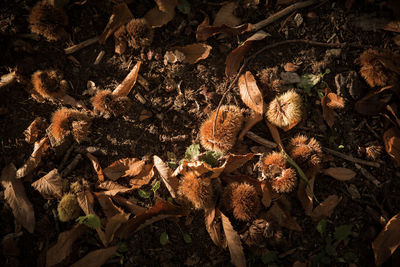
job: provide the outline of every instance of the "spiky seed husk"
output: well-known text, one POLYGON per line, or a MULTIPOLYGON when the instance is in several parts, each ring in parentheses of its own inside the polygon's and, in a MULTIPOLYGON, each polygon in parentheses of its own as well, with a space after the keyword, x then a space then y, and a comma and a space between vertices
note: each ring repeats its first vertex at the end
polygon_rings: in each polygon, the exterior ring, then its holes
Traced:
POLYGON ((48 3, 39 1, 33 8, 29 16, 29 21, 31 32, 44 36, 48 41, 55 41, 59 40, 67 35, 64 28, 68 23, 68 18, 64 11, 60 9, 56 8, 48 3))
POLYGON ((382 146, 371 145, 365 148, 365 152, 368 159, 375 160, 381 155, 383 148, 382 146))
POLYGON ((243 121, 244 119, 242 111, 236 106, 232 105, 225 105, 221 106, 218 114, 215 129, 215 135, 213 138, 213 126, 216 115, 216 111, 213 111, 209 117, 209 118, 204 121, 200 128, 200 141, 203 147, 208 150, 214 150, 219 152, 224 153, 231 149, 235 145, 237 136, 242 127, 243 121))
POLYGON ((126 31, 129 37, 128 42, 129 46, 130 46, 135 49, 145 47, 150 45, 152 41, 154 36, 154 32, 152 28, 147 22, 145 19, 132 19, 131 21, 126 24, 126 31))
POLYGON ((304 171, 308 171, 315 172, 319 170, 322 159, 322 151, 320 143, 314 138, 309 138, 303 135, 299 135, 292 138, 290 141, 288 148, 289 153, 292 158, 304 171))
POLYGON ((111 90, 99 90, 95 96, 91 99, 93 107, 95 112, 99 112, 105 115, 112 114, 116 116, 123 114, 127 112, 131 106, 132 102, 128 97, 124 96, 116 96, 112 94, 111 90))
POLYGON ((281 128, 285 128, 297 123, 301 120, 302 116, 302 101, 301 96, 294 91, 295 90, 290 90, 285 93, 278 96, 273 100, 270 103, 266 114, 269 121, 273 124, 281 128))
POLYGON ((229 211, 232 210, 234 217, 239 220, 244 221, 248 221, 256 216, 256 215, 260 209, 260 200, 255 187, 249 184, 245 183, 236 183, 236 182, 228 185, 224 190, 222 198, 222 202, 225 209, 229 211))
POLYGON ((33 86, 34 90, 44 98, 49 99, 61 98, 65 95, 68 87, 68 83, 64 80, 62 75, 59 71, 55 70, 38 70, 33 74, 31 79, 33 86))
POLYGON ((81 210, 78 203, 77 199, 75 195, 71 193, 64 195, 59 203, 57 208, 58 214, 60 221, 65 222, 72 220, 78 217, 80 213, 81 210))
POLYGON ((51 132, 55 139, 60 143, 67 135, 72 134, 78 143, 84 140, 87 136, 89 134, 90 120, 86 113, 74 109, 62 108, 53 113, 52 118, 52 123, 51 132))
POLYGON ((193 205, 195 209, 206 209, 212 207, 215 201, 215 196, 212 182, 210 178, 197 177, 193 172, 186 172, 182 179, 180 181, 178 189, 178 194, 180 198, 187 200, 193 205))

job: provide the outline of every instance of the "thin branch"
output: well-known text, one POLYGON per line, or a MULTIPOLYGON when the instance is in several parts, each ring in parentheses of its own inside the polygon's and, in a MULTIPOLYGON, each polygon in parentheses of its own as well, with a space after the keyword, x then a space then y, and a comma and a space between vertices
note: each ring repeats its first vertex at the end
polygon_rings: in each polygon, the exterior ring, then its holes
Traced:
POLYGON ((93 38, 86 40, 80 43, 69 47, 64 49, 65 54, 71 54, 80 50, 81 49, 93 44, 97 42, 99 38, 97 37, 93 37, 93 38))
POLYGON ((264 146, 268 148, 276 148, 277 146, 277 144, 273 142, 263 138, 250 131, 249 130, 246 134, 247 137, 255 142, 264 146))
POLYGON ((324 147, 323 150, 326 152, 351 162, 357 163, 374 167, 379 168, 380 166, 380 164, 376 162, 373 162, 360 159, 335 151, 324 147))

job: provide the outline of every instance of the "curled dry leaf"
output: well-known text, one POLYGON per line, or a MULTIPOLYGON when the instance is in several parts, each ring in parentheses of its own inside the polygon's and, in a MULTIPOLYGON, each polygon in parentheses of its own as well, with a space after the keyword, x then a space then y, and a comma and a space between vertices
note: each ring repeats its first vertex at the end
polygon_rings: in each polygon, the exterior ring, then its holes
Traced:
POLYGON ((91 161, 94 169, 97 174, 98 178, 99 181, 102 182, 104 181, 104 174, 102 169, 97 158, 90 153, 86 153, 86 155, 91 161))
POLYGON ((57 169, 54 169, 47 174, 33 183, 32 184, 33 187, 46 199, 58 199, 62 198, 63 193, 62 190, 63 184, 62 179, 57 169))
POLYGON ((121 229, 117 234, 122 238, 129 238, 137 231, 157 221, 170 217, 178 217, 187 215, 188 211, 174 205, 169 202, 159 198, 157 198, 155 205, 149 209, 143 212, 138 214, 133 218, 128 221, 121 229))
POLYGON ((129 210, 129 212, 133 213, 134 214, 138 214, 143 212, 147 209, 146 208, 139 206, 135 204, 131 201, 121 196, 117 195, 112 197, 114 201, 118 203, 119 205, 123 206, 129 210))
POLYGON ((101 249, 100 249, 92 251, 82 258, 70 266, 73 267, 100 267, 112 256, 116 253, 119 247, 120 246, 115 246, 107 248, 101 249))
POLYGON ((216 211, 214 206, 213 208, 209 208, 205 209, 205 223, 206 229, 210 236, 213 242, 216 246, 221 247, 222 245, 222 238, 221 234, 220 225, 218 225, 215 219, 215 215, 216 211))
POLYGON ((389 31, 400 33, 400 20, 396 20, 398 21, 390 21, 384 28, 384 30, 389 31))
POLYGON ((315 179, 315 175, 308 181, 308 185, 304 180, 300 180, 299 183, 298 187, 297 196, 301 204, 304 209, 307 216, 311 216, 313 208, 313 195, 314 195, 313 191, 315 179))
POLYGON ((104 213, 107 218, 110 218, 118 214, 123 213, 123 210, 119 208, 112 202, 111 197, 106 195, 102 192, 94 192, 94 194, 96 197, 104 213))
POLYGON ((41 118, 42 117, 37 117, 29 126, 24 132, 26 142, 30 144, 32 144, 38 140, 40 134, 44 132, 47 127, 47 123, 46 123, 45 119, 41 118))
POLYGON ((113 241, 115 233, 119 229, 122 224, 126 223, 129 219, 130 214, 121 213, 115 215, 108 220, 105 229, 105 240, 107 245, 111 243, 113 241))
POLYGON ((156 168, 165 185, 173 198, 176 198, 176 194, 179 184, 177 177, 173 173, 166 163, 161 160, 158 156, 154 155, 153 159, 154 161, 154 165, 156 168))
POLYGON ((339 96, 335 93, 329 92, 331 93, 328 93, 326 97, 327 97, 326 103, 327 107, 328 107, 332 109, 343 109, 345 105, 344 100, 343 98, 339 96))
POLYGON ((269 210, 266 215, 267 220, 273 220, 281 226, 294 231, 302 231, 301 227, 298 224, 294 218, 285 210, 281 208, 279 204, 275 202, 269 210))
POLYGON ((300 67, 292 63, 286 63, 284 67, 284 70, 287 72, 296 72, 299 68, 300 67))
POLYGON ((141 172, 135 177, 131 179, 130 179, 129 183, 133 189, 139 188, 144 185, 149 183, 150 181, 154 176, 154 166, 151 162, 150 164, 145 164, 141 172))
POLYGON ((196 31, 196 37, 197 41, 205 41, 209 38, 220 33, 223 33, 231 35, 238 35, 250 30, 251 28, 251 24, 245 23, 247 24, 240 25, 236 27, 232 27, 225 24, 224 24, 217 26, 213 26, 209 25, 209 17, 207 16, 204 20, 198 27, 196 31))
POLYGON ((264 113, 265 105, 262 94, 257 85, 254 77, 250 71, 248 71, 244 74, 243 74, 239 77, 238 84, 242 101, 252 110, 258 114, 262 114, 264 113))
POLYGON ((400 212, 393 217, 389 221, 373 242, 372 245, 373 250, 375 259, 375 265, 379 266, 386 262, 399 246, 400 244, 400 212))
POLYGON ((241 23, 241 19, 237 17, 234 15, 234 11, 238 8, 238 3, 236 2, 228 2, 220 8, 215 17, 213 25, 216 26, 226 25, 229 26, 235 26, 241 23))
POLYGON ((49 140, 46 136, 39 141, 40 142, 35 142, 34 146, 34 150, 29 158, 22 167, 17 170, 16 177, 17 179, 24 177, 29 174, 33 172, 40 163, 43 155, 48 149, 49 147, 49 140))
POLYGON ((114 196, 120 193, 126 193, 131 192, 135 189, 123 186, 113 181, 104 181, 98 185, 98 188, 106 190, 103 193, 108 196, 114 196))
POLYGON ((324 169, 323 172, 323 173, 332 177, 340 181, 346 181, 350 180, 354 178, 356 174, 355 172, 346 168, 337 167, 333 168, 324 169))
POLYGON ((231 259, 232 264, 236 266, 237 267, 241 266, 244 267, 246 266, 246 260, 241 242, 240 237, 236 231, 234 230, 232 225, 228 217, 225 216, 222 212, 218 211, 220 215, 222 220, 222 224, 224 231, 229 250, 230 251, 231 259))
POLYGON ((4 188, 4 198, 7 203, 11 208, 15 219, 18 222, 31 233, 35 232, 34 231, 35 225, 35 221, 34 210, 32 204, 27 197, 24 187, 21 180, 16 180, 16 170, 15 166, 11 163, 5 167, 2 171, 1 176, 1 183, 4 188))
POLYGON ((210 178, 214 178, 219 177, 224 170, 225 168, 225 164, 220 167, 215 167, 213 168, 206 163, 202 161, 198 161, 190 162, 186 160, 183 160, 182 164, 177 168, 173 174, 175 177, 179 174, 184 174, 187 172, 194 172, 194 174, 198 177, 205 175, 210 178))
POLYGON ((54 266, 62 262, 72 251, 72 246, 75 241, 82 235, 86 228, 83 224, 76 224, 71 230, 60 233, 57 240, 56 244, 46 251, 46 267, 54 266))
POLYGON ((174 18, 175 14, 175 8, 178 4, 178 0, 155 0, 157 6, 147 12, 144 17, 147 21, 153 28, 160 27, 166 24, 174 18))
POLYGON ((143 160, 140 160, 136 158, 125 158, 116 161, 106 168, 104 170, 104 174, 110 179, 115 181, 116 180, 122 177, 132 177, 137 175, 143 170, 145 163, 143 160))
POLYGON ((223 164, 224 168, 223 173, 229 173, 234 171, 242 166, 254 157, 254 154, 252 153, 247 153, 249 154, 241 155, 229 154, 226 159, 225 163, 223 164))
POLYGON ((278 130, 277 127, 269 122, 268 119, 265 119, 265 121, 268 127, 272 137, 274 141, 278 146, 279 150, 283 150, 283 145, 281 141, 280 135, 278 130))
POLYGON ((116 4, 113 9, 113 12, 103 32, 100 36, 98 40, 100 44, 104 44, 105 42, 118 28, 127 23, 133 18, 133 16, 125 2, 121 2, 123 3, 116 4))
POLYGON ((340 202, 342 198, 341 196, 340 198, 336 195, 330 195, 321 203, 314 209, 311 216, 314 221, 319 221, 324 218, 328 218, 333 212, 335 208, 340 202))
POLYGON ((246 53, 253 45, 255 43, 258 41, 262 40, 271 35, 263 31, 259 31, 250 37, 241 45, 235 49, 227 56, 225 64, 226 64, 225 73, 227 77, 230 77, 236 74, 239 69, 241 63, 246 53))
POLYGON ((330 102, 331 104, 331 100, 329 97, 330 94, 334 94, 332 93, 330 93, 330 89, 327 87, 326 87, 324 96, 321 100, 321 104, 323 113, 323 117, 326 122, 331 129, 333 125, 335 120, 335 113, 332 107, 329 106, 330 102))
POLYGON ((133 87, 136 83, 141 64, 141 61, 138 61, 131 71, 128 74, 122 82, 116 87, 112 93, 113 95, 118 97, 127 96, 130 92, 133 87))
POLYGON ((184 56, 181 60, 185 63, 193 64, 198 62, 199 61, 208 57, 212 48, 212 47, 206 44, 200 43, 195 43, 189 45, 177 47, 175 47, 171 48, 175 50, 175 54, 177 50, 178 52, 183 54, 184 56))
POLYGON ((385 131, 383 136, 385 147, 386 152, 394 159, 398 166, 399 164, 400 166, 400 129, 396 128, 393 127, 386 131, 385 131))
POLYGON ((273 193, 272 188, 269 182, 267 181, 266 181, 262 183, 261 182, 262 200, 261 199, 262 203, 267 209, 271 204, 272 202, 272 195, 273 193))

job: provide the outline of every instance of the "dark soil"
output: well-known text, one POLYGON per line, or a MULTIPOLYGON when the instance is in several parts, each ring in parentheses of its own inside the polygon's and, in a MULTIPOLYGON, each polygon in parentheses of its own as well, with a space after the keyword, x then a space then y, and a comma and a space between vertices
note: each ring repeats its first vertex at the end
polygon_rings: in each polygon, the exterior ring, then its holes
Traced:
MULTIPOLYGON (((144 158, 157 155, 164 160, 168 159, 167 152, 173 152, 179 158, 183 158, 186 148, 193 143, 199 143, 198 132, 201 123, 217 105, 226 87, 225 59, 229 52, 251 35, 247 34, 220 39, 215 37, 206 40, 213 48, 209 57, 193 65, 180 63, 164 65, 163 56, 170 47, 196 43, 195 30, 204 18, 202 11, 213 17, 221 6, 207 1, 192 1, 190 14, 185 15, 177 10, 174 19, 165 26, 155 29, 155 37, 151 46, 142 50, 128 50, 121 56, 114 53, 114 42, 112 37, 104 45, 94 44, 73 54, 79 65, 73 62, 62 49, 101 34, 111 14, 112 2, 90 0, 81 5, 69 4, 65 10, 69 18, 67 41, 47 42, 42 38, 34 39, 27 37, 29 30, 27 18, 35 2, 31 0, 20 1, 4 0, 0 7, 1 60, 0 75, 15 69, 28 81, 35 70, 54 68, 59 69, 72 86, 68 93, 91 108, 90 96, 81 94, 87 89, 87 81, 93 81, 99 89, 113 89, 122 81, 138 60, 144 61, 139 73, 150 83, 150 93, 137 83, 129 96, 134 103, 127 114, 109 119, 93 118, 89 140, 79 146, 95 146, 105 149, 107 155, 97 156, 103 168, 116 160, 127 157, 144 158), (153 112, 152 118, 140 121, 139 116, 143 109, 153 112), (106 52, 99 66, 92 64, 101 50, 106 52), (137 91, 147 99, 143 105, 134 96, 137 91), (171 83, 181 85, 168 90, 171 83), (154 53, 153 58, 147 59, 148 52, 154 53)), ((352 225, 351 235, 337 246, 337 253, 330 258, 329 266, 342 266, 354 263, 358 266, 374 266, 374 261, 371 243, 387 221, 400 210, 399 171, 390 157, 384 153, 379 159, 380 168, 364 166, 383 186, 377 187, 363 176, 353 163, 330 155, 324 157, 324 167, 345 167, 358 172, 352 181, 341 182, 321 174, 317 177, 314 189, 316 199, 321 201, 333 193, 343 198, 328 221, 326 232, 322 238, 316 229, 316 224, 305 214, 294 192, 286 196, 291 205, 291 213, 302 229, 301 233, 283 229, 284 245, 266 247, 280 256, 272 263, 290 267, 295 261, 310 260, 325 249, 325 237, 332 236, 337 226, 352 225), (358 189, 361 198, 352 198, 348 189, 351 185, 358 189), (354 255, 349 259, 348 252, 354 255)), ((108 260, 107 266, 174 266, 187 265, 192 266, 231 266, 229 250, 215 247, 205 229, 203 212, 195 211, 188 217, 159 221, 139 231, 128 241, 114 240, 115 244, 126 243, 128 250, 108 260), (164 231, 169 234, 169 244, 160 245, 160 236, 164 231), (193 242, 185 244, 181 231, 190 235, 193 242)), ((398 52, 399 48, 392 41, 392 33, 381 30, 371 31, 362 30, 351 23, 353 19, 364 14, 371 14, 379 18, 390 18, 393 14, 383 1, 364 1, 376 3, 356 4, 347 12, 343 1, 324 1, 320 4, 303 9, 273 23, 264 30, 272 36, 256 45, 249 55, 266 45, 287 39, 306 39, 324 42, 356 43, 365 47, 386 48, 398 52), (298 12, 305 21, 298 27, 293 20, 298 12)), ((0 236, 22 232, 16 239, 15 255, 10 255, 5 244, 0 262, 2 266, 25 266, 44 265, 46 250, 53 245, 61 232, 71 229, 73 223, 60 223, 55 215, 58 201, 47 201, 29 185, 57 166, 63 157, 50 153, 30 178, 25 178, 24 183, 27 194, 35 210, 36 226, 34 234, 30 234, 14 222, 12 211, 4 201, 1 192, 0 211, 0 236)), ((289 132, 281 133, 284 145, 293 136, 300 133, 315 137, 325 147, 366 159, 359 151, 370 143, 383 146, 382 135, 386 127, 381 116, 364 116, 354 112, 355 99, 345 92, 346 107, 339 112, 332 130, 324 122, 319 98, 316 91, 309 95, 301 91, 305 104, 306 114, 301 123, 289 132)), ((1 150, 0 169, 12 162, 19 168, 29 157, 34 147, 25 142, 23 132, 37 116, 44 117, 49 123, 52 112, 60 107, 50 102, 38 103, 32 98, 27 85, 17 83, 11 87, 0 90, 0 108, 5 111, 0 114, 0 130, 1 150)), ((297 74, 323 73, 329 68, 330 72, 323 79, 332 91, 336 91, 334 75, 350 71, 360 71, 356 61, 364 49, 345 47, 337 57, 326 58, 325 54, 330 48, 300 44, 288 44, 264 52, 249 64, 246 69, 258 77, 263 69, 278 66, 280 73, 286 63, 291 62, 301 66, 297 74)), ((95 231, 87 231, 74 245, 71 256, 63 263, 66 267, 102 245, 95 231)), ((261 4, 255 8, 238 8, 237 13, 244 22, 256 23, 286 6, 267 6, 261 4)), ((94 185, 97 177, 88 158, 84 158, 66 179, 71 182, 84 178, 94 185)), ((265 249, 250 249, 245 247, 248 266, 263 266, 262 255, 266 253, 265 249)), ((141 17, 154 5, 145 1, 132 1, 129 5, 134 17, 141 17)), ((235 86, 227 95, 224 104, 235 104, 246 109, 235 86)), ((266 139, 272 140, 265 123, 260 122, 251 130, 266 139)), ((260 145, 246 138, 239 146, 243 152, 260 145)), ((357 90, 363 96, 370 88, 359 75, 357 90)), ((163 184, 157 194, 166 200, 170 194, 163 184)), ((152 204, 145 200, 141 203, 148 208, 152 204)), ((393 257, 394 267, 399 257, 393 257)), ((140 199, 136 191, 133 196, 140 199)), ((157 174, 152 183, 159 179, 157 174)))

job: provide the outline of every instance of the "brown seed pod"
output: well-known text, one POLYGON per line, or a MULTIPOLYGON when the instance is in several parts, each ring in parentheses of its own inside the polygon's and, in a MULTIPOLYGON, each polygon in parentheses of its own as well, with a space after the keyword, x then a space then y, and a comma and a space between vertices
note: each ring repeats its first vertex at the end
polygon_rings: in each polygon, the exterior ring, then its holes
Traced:
POLYGON ((180 198, 187 200, 197 209, 206 209, 212 207, 215 201, 215 197, 214 190, 212 182, 210 178, 197 177, 193 172, 186 172, 180 182, 178 189, 178 194, 180 198))
POLYGON ((65 222, 72 220, 78 217, 81 211, 77 199, 75 195, 71 193, 64 195, 59 203, 57 208, 58 214, 60 221, 65 222))
POLYGON ((322 152, 320 144, 315 138, 309 138, 303 135, 299 135, 292 138, 288 147, 289 153, 292 158, 303 170, 315 172, 319 170, 322 159, 322 152))
POLYGON ((269 222, 263 219, 256 219, 251 222, 251 224, 247 230, 241 236, 242 241, 248 246, 263 247, 267 246, 274 247, 282 245, 284 242, 282 230, 280 228, 277 224, 269 222))
POLYGON ((262 163, 261 167, 262 175, 270 181, 272 187, 276 192, 281 193, 286 193, 292 191, 296 185, 297 181, 296 173, 293 169, 288 167, 287 161, 283 154, 279 152, 273 152, 267 155, 262 159, 262 163))
POLYGON ((84 113, 74 109, 62 108, 53 113, 52 118, 52 123, 51 132, 54 138, 60 143, 64 138, 70 134, 72 134, 75 140, 79 143, 85 140, 85 139, 89 133, 90 122, 90 118, 84 113))
POLYGON ((33 74, 31 79, 33 86, 35 92, 36 92, 44 98, 49 99, 54 99, 63 97, 66 93, 68 86, 67 81, 63 80, 63 76, 59 71, 55 70, 47 70, 43 71, 39 70, 33 74))
POLYGON ((280 92, 281 88, 283 84, 283 81, 281 81, 278 72, 278 67, 272 67, 270 68, 266 68, 262 70, 262 71, 258 73, 260 87, 262 88, 264 96, 264 98, 268 101, 272 100, 278 92, 280 92))
POLYGON ((285 93, 278 96, 273 100, 269 103, 268 109, 266 113, 268 120, 273 124, 277 126, 285 129, 289 129, 296 125, 300 121, 302 117, 302 106, 303 108, 301 96, 294 91, 295 90, 290 90, 285 93))
POLYGON ((29 21, 31 32, 44 36, 48 41, 56 41, 61 39, 67 35, 64 28, 68 23, 68 18, 64 11, 60 9, 54 7, 48 3, 39 1, 33 8, 29 16, 29 21))
POLYGON ((229 211, 232 210, 235 218, 242 221, 248 221, 256 216, 260 209, 260 200, 255 187, 249 184, 245 183, 239 183, 241 184, 235 182, 230 184, 224 189, 222 199, 222 203, 225 209, 229 211))
POLYGON ((133 19, 126 24, 120 27, 114 34, 114 36, 117 40, 122 41, 124 40, 127 41, 129 47, 136 49, 146 47, 150 45, 152 41, 154 36, 154 32, 152 28, 145 19, 133 19))
POLYGON ((241 129, 244 119, 242 112, 237 106, 231 105, 225 105, 220 107, 216 123, 215 130, 215 135, 213 138, 213 127, 216 114, 216 111, 213 111, 207 120, 204 121, 200 128, 200 141, 203 147, 208 150, 213 150, 224 153, 231 149, 234 145, 236 141, 237 135, 241 129))
POLYGON ((115 116, 123 114, 127 112, 131 106, 132 102, 128 97, 124 96, 114 96, 110 90, 99 90, 95 96, 91 99, 94 110, 96 112, 102 113, 103 115, 107 115, 111 114, 115 116))

